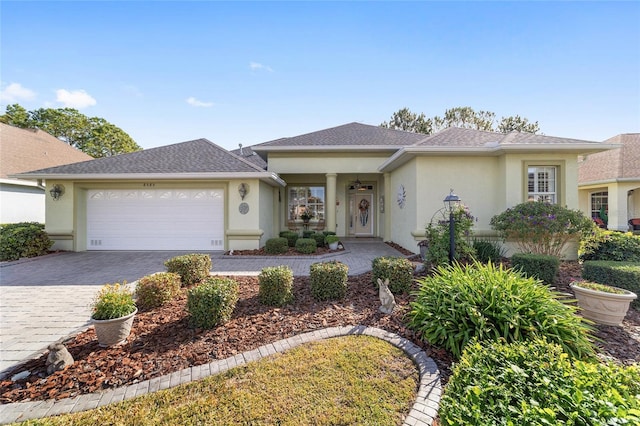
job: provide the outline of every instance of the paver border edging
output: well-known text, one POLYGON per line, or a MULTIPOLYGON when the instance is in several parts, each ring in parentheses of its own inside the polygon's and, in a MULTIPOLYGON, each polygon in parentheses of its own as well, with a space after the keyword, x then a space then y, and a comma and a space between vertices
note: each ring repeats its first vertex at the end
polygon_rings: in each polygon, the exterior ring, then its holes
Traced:
POLYGON ((440 374, 436 364, 421 348, 399 335, 378 328, 358 325, 327 328, 294 336, 221 360, 198 366, 191 367, 160 377, 130 385, 95 393, 57 400, 23 402, 0 405, 0 424, 16 422, 68 413, 84 411, 126 400, 149 393, 173 387, 223 372, 276 353, 281 353, 306 343, 336 337, 352 335, 365 335, 381 339, 404 351, 418 368, 420 378, 416 400, 404 421, 404 425, 413 426, 430 426, 437 415, 441 395, 440 374))

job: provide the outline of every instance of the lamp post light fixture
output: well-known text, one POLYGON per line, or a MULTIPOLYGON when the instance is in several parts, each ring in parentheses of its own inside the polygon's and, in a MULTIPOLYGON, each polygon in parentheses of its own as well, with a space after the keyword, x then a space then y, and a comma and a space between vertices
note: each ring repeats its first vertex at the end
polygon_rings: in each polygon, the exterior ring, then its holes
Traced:
POLYGON ((50 194, 54 201, 57 201, 64 194, 65 190, 64 186, 60 184, 56 184, 49 190, 50 194))
POLYGON ((449 256, 449 263, 453 264, 455 257, 455 224, 454 211, 460 204, 461 200, 453 191, 453 189, 450 189, 450 194, 443 200, 445 207, 449 212, 449 235, 450 239, 449 256))

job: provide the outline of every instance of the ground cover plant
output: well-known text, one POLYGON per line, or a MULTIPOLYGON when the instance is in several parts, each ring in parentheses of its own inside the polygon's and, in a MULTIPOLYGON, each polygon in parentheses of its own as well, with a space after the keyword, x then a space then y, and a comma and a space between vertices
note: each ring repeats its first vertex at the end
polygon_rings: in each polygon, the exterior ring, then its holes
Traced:
POLYGON ((466 424, 481 425, 607 425, 640 424, 640 369, 637 365, 627 367, 570 359, 560 346, 540 340, 508 344, 501 342, 472 342, 467 346, 461 359, 456 366, 442 398, 439 413, 442 425, 461 425, 466 424))
POLYGON ((138 425, 175 425, 196 424, 219 425, 244 424, 298 425, 303 424, 376 424, 383 425, 400 424, 412 406, 416 396, 418 373, 410 359, 399 349, 384 341, 366 336, 346 336, 311 343, 197 382, 87 412, 28 422, 24 424, 55 425, 133 424, 138 425))
POLYGON ((581 357, 593 355, 594 351, 590 336, 590 327, 576 314, 577 308, 562 301, 562 295, 549 289, 533 278, 527 278, 519 272, 491 264, 476 263, 464 266, 459 264, 448 267, 439 267, 434 275, 418 279, 419 287, 407 318, 409 326, 430 343, 446 348, 456 357, 460 357, 464 348, 471 339, 492 340, 504 339, 507 343, 542 337, 556 343, 573 356, 581 357))

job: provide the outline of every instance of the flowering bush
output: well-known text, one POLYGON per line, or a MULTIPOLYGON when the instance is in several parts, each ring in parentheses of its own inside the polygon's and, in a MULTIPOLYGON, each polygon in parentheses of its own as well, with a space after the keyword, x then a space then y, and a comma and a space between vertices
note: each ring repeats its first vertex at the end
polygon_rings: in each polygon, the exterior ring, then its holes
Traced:
POLYGON ((307 209, 305 209, 301 212, 300 217, 303 221, 307 221, 311 220, 314 216, 314 214, 311 210, 307 209))
MULTIPOLYGON (((475 219, 471 214, 468 207, 460 204, 453 212, 455 222, 454 229, 454 233, 456 248, 454 256, 455 260, 460 261, 471 261, 475 254, 475 250, 471 241, 473 223, 475 219)), ((449 222, 443 220, 436 224, 430 223, 426 229, 426 235, 427 247, 426 260, 434 267, 448 263, 450 241, 449 222)))
POLYGON ((107 283, 99 292, 94 301, 92 308, 92 319, 99 320, 106 320, 124 317, 134 312, 136 307, 131 290, 126 285, 126 281, 122 284, 116 283, 112 285, 107 283))
POLYGON ((565 246, 570 240, 592 232, 595 226, 592 220, 583 215, 580 211, 541 201, 529 201, 508 209, 502 213, 493 217, 490 222, 493 229, 497 230, 503 238, 514 241, 521 252, 548 255, 560 257, 565 246))

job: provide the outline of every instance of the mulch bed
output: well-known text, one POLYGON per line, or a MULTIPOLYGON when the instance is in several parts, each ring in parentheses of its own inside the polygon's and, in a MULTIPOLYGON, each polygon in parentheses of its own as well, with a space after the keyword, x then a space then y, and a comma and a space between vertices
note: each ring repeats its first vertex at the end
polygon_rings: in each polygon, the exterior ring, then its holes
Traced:
MULTIPOLYGON (((390 317, 377 311, 380 305, 377 291, 371 280, 371 273, 350 277, 347 297, 341 301, 316 302, 311 295, 308 277, 295 277, 294 282, 294 302, 286 307, 276 308, 261 305, 257 300, 258 282, 256 277, 232 277, 240 282, 240 298, 232 318, 228 323, 210 330, 190 328, 185 309, 186 301, 185 295, 160 308, 137 314, 127 343, 119 347, 105 349, 98 346, 93 327, 66 341, 66 345, 76 362, 66 370, 46 376, 46 355, 18 367, 4 380, 0 382, 0 403, 63 398, 139 382, 171 373, 185 368, 218 360, 302 333, 333 326, 362 325, 377 327, 396 333, 419 345, 438 364, 444 384, 449 377, 452 358, 449 353, 419 340, 413 332, 405 327, 402 318, 409 309, 410 295, 395 296, 399 307, 390 317), (28 378, 13 382, 9 379, 12 375, 26 370, 32 373, 28 378)), ((640 361, 640 313, 631 309, 622 327, 597 326, 597 336, 603 340, 597 344, 602 356, 625 365, 640 361)), ((580 276, 580 265, 574 262, 563 262, 557 290, 570 292, 568 285, 570 281, 580 276)))

